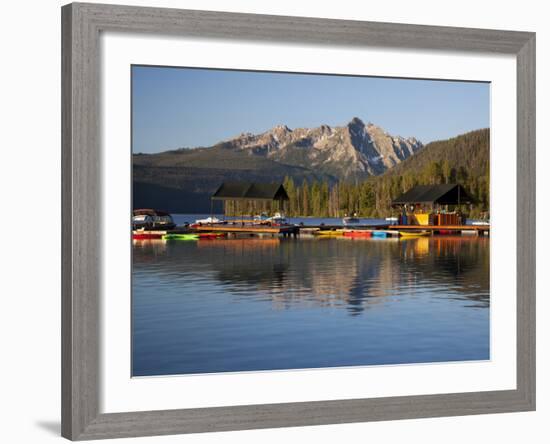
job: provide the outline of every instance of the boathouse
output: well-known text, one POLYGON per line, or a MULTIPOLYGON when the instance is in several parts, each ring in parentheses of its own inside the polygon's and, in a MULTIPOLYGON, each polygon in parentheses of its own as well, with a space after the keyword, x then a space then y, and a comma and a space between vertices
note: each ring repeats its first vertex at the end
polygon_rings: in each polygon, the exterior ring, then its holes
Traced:
POLYGON ((459 211, 460 205, 467 205, 475 203, 473 199, 460 184, 440 184, 436 185, 419 185, 412 188, 391 202, 393 207, 401 207, 403 211, 400 224, 415 224, 426 225, 430 224, 439 225, 457 225, 461 223, 459 211), (453 206, 453 211, 449 211, 449 206, 453 206))
POLYGON ((223 201, 224 207, 224 214, 228 216, 246 215, 251 215, 266 212, 285 212, 289 199, 288 194, 281 183, 234 182, 223 182, 211 197, 211 201, 223 201))
POLYGON ((437 185, 419 185, 412 188, 397 198, 392 201, 392 206, 407 205, 429 205, 433 207, 437 205, 458 205, 475 203, 472 198, 460 184, 441 184, 437 185))

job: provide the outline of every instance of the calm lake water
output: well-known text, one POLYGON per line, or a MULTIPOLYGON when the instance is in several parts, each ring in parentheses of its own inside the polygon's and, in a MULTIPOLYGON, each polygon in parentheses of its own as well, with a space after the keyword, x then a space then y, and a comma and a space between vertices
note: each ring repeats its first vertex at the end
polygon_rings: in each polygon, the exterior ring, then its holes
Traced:
POLYGON ((472 360, 489 360, 489 238, 473 236, 443 236, 402 240, 378 239, 317 238, 301 236, 297 239, 259 238, 188 241, 133 241, 132 356, 133 376, 246 371, 472 360))

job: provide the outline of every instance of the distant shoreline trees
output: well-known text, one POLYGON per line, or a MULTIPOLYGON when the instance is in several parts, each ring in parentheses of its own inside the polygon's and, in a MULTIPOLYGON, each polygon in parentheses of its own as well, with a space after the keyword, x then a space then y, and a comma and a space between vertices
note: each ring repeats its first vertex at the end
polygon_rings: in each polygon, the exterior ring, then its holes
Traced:
POLYGON ((462 207, 462 212, 476 218, 489 208, 489 175, 470 177, 465 169, 456 170, 448 165, 442 165, 436 161, 429 163, 424 171, 417 175, 407 174, 400 176, 389 176, 381 178, 374 178, 355 183, 337 182, 331 186, 327 181, 304 181, 301 185, 296 185, 291 177, 286 177, 283 183, 289 197, 287 216, 292 217, 333 217, 337 218, 355 214, 362 217, 386 217, 392 213, 391 202, 404 192, 417 185, 428 185, 450 183, 461 183, 476 201, 475 205, 462 207))
POLYGON ((300 184, 296 184, 291 177, 286 177, 283 183, 289 197, 288 210, 287 215, 291 217, 341 217, 355 213, 361 217, 385 217, 392 214, 391 201, 416 185, 428 185, 452 183, 460 183, 477 202, 473 205, 464 205, 460 210, 469 217, 478 217, 489 210, 490 182, 489 169, 489 128, 471 132, 448 140, 432 142, 417 154, 411 157, 382 176, 374 176, 362 181, 341 181, 331 184, 327 181, 304 181, 300 184))

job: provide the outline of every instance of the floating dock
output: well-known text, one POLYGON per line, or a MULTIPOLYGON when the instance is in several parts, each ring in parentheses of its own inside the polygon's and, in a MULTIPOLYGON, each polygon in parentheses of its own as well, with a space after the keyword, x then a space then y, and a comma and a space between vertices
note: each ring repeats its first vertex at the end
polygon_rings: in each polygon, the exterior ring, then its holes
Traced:
POLYGON ((293 225, 283 225, 279 226, 269 225, 248 225, 226 224, 210 224, 199 226, 193 228, 194 231, 229 233, 258 234, 266 234, 290 236, 291 235, 295 236, 299 234, 300 227, 293 225))
POLYGON ((433 235, 467 232, 473 232, 479 235, 488 235, 490 231, 490 225, 403 225, 365 226, 346 227, 342 226, 325 226, 271 225, 221 224, 207 224, 191 228, 178 228, 170 230, 133 230, 133 239, 151 239, 160 238, 164 235, 199 233, 215 233, 253 235, 281 235, 285 237, 291 236, 295 237, 300 234, 310 234, 323 236, 342 236, 346 232, 354 232, 358 234, 364 232, 376 237, 384 233, 386 237, 400 237, 400 231, 413 233, 428 232, 433 235))
POLYGON ((490 232, 490 225, 391 225, 391 229, 395 230, 406 231, 429 231, 433 234, 439 234, 439 232, 460 232, 464 231, 475 232, 480 235, 489 234, 490 232))
POLYGON ((192 232, 186 228, 173 228, 175 229, 163 230, 132 230, 132 240, 147 240, 162 239, 163 236, 171 234, 175 234, 177 235, 184 234, 188 234, 192 232))

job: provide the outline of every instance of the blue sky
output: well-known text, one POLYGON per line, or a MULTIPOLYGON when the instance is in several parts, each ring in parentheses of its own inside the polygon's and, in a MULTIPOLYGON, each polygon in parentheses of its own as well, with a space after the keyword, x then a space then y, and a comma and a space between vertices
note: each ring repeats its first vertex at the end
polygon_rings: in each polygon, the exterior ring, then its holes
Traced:
POLYGON ((132 84, 133 152, 149 153, 184 147, 209 146, 244 132, 260 133, 278 124, 285 124, 291 128, 304 127, 316 127, 322 124, 341 127, 355 116, 383 127, 390 134, 417 138, 424 143, 447 138, 476 129, 489 127, 490 117, 489 103, 490 85, 486 83, 400 79, 368 77, 253 72, 181 68, 133 66, 132 71, 132 84))

